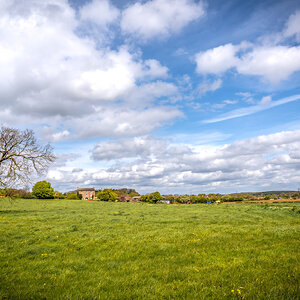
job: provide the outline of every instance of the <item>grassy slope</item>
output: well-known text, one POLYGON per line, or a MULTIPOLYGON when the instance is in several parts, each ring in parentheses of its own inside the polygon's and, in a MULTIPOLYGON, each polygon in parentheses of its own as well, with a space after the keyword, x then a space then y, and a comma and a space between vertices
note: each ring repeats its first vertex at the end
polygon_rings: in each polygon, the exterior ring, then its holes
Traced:
POLYGON ((58 200, 15 200, 11 203, 3 198, 0 202, 0 298, 73 298, 130 299, 134 298, 223 299, 299 299, 300 231, 300 214, 290 209, 254 204, 190 205, 156 205, 129 203, 110 203, 58 200))

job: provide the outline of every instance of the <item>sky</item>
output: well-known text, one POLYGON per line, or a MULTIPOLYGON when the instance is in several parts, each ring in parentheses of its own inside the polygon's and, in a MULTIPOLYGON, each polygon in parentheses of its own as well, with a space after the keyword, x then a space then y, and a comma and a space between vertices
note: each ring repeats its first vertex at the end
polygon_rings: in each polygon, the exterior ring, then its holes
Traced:
POLYGON ((0 0, 0 125, 23 129, 33 129, 41 144, 50 142, 58 159, 40 180, 48 180, 56 190, 63 192, 74 190, 78 187, 113 188, 134 188, 141 193, 149 193, 157 190, 163 194, 175 194, 222 193, 275 190, 297 190, 300 186, 300 1, 182 0, 0 0))

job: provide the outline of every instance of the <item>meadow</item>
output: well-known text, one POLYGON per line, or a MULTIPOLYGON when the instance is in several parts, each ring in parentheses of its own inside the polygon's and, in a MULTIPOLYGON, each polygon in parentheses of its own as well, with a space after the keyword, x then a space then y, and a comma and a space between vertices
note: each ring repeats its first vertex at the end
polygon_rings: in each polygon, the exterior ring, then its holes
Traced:
POLYGON ((175 299, 300 299, 300 206, 296 203, 292 205, 238 204, 221 204, 175 205, 132 203, 113 203, 72 200, 14 200, 0 199, 0 299, 175 299))

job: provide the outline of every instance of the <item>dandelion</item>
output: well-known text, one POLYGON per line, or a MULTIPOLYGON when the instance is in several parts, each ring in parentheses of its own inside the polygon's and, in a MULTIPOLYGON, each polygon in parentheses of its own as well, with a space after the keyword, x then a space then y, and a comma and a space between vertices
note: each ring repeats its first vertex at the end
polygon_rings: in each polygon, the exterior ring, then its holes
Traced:
POLYGON ((197 268, 195 268, 195 271, 197 272, 201 271, 197 268))
POLYGON ((231 290, 232 293, 234 293, 234 290, 231 290))
POLYGON ((238 288, 237 290, 238 294, 241 294, 241 292, 238 288))

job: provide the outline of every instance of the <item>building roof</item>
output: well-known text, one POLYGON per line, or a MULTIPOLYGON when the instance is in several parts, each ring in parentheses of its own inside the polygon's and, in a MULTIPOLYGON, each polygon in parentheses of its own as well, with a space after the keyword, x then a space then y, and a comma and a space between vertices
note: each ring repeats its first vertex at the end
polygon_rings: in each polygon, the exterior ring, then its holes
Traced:
POLYGON ((77 191, 95 191, 95 188, 77 188, 77 191))

